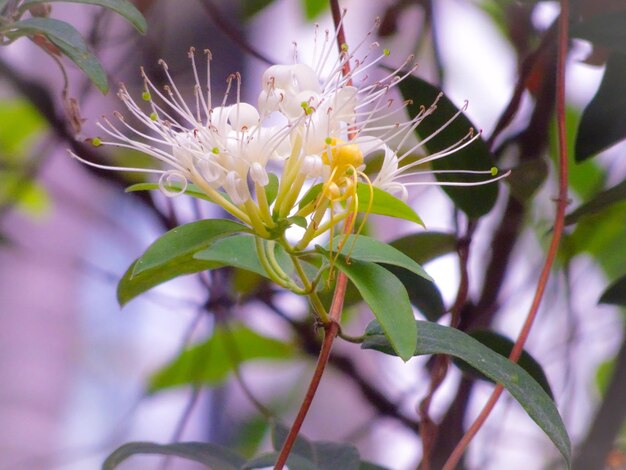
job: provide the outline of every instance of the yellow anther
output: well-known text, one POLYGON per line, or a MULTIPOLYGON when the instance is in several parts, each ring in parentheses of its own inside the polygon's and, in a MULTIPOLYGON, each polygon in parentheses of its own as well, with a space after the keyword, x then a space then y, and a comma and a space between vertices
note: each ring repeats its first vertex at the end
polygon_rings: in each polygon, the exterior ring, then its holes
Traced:
POLYGON ((327 148, 322 155, 322 159, 323 163, 332 167, 333 168, 338 168, 340 174, 345 172, 349 168, 356 168, 363 164, 364 159, 363 154, 358 145, 346 143, 346 142, 339 139, 331 138, 326 140, 327 144, 327 148))
POLYGON ((325 185, 324 192, 325 197, 330 200, 333 201, 337 200, 341 198, 341 192, 339 186, 335 183, 331 181, 325 185))

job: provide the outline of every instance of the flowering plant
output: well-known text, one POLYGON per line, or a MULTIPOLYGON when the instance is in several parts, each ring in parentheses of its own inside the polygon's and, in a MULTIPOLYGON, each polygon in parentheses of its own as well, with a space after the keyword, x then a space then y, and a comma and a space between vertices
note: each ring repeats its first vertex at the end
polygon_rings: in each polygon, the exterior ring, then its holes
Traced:
MULTIPOLYGON (((488 184, 502 178, 493 167, 483 170, 418 170, 433 161, 445 158, 475 142, 481 136, 470 128, 456 143, 430 155, 414 157, 416 152, 460 115, 460 110, 438 130, 416 144, 404 147, 416 128, 435 111, 440 97, 405 121, 399 120, 411 101, 396 106, 391 93, 415 68, 409 57, 401 68, 363 87, 354 86, 367 79, 366 72, 390 53, 364 41, 353 52, 343 43, 336 59, 331 59, 334 40, 327 33, 320 42, 316 31, 315 49, 319 51, 314 64, 273 65, 264 72, 257 106, 241 101, 241 75, 232 73, 221 105, 213 106, 210 78, 211 53, 207 50, 207 84, 201 85, 194 48, 188 51, 195 79, 194 104, 188 105, 171 77, 166 62, 160 61, 169 82, 161 92, 142 70, 145 87, 142 98, 146 105, 142 107, 122 85, 118 95, 132 115, 146 130, 132 126, 122 114, 116 113, 118 126, 105 117, 99 125, 108 137, 93 139, 93 144, 123 147, 139 150, 166 164, 164 168, 117 168, 86 162, 99 168, 160 174, 158 186, 170 198, 186 192, 213 201, 240 222, 221 221, 225 228, 214 232, 206 249, 194 252, 195 259, 223 263, 227 261, 212 242, 226 235, 230 238, 220 241, 234 251, 249 249, 253 242, 255 250, 240 267, 251 269, 251 263, 261 265, 256 271, 296 294, 310 296, 316 319, 325 325, 330 319, 317 294, 324 274, 331 279, 335 264, 347 274, 353 271, 350 259, 363 262, 381 260, 388 254, 387 263, 399 265, 430 281, 424 270, 404 254, 369 237, 358 236, 370 213, 400 218, 423 224, 418 215, 405 202, 409 186, 430 184, 468 186, 488 184), (324 261, 311 278, 305 271, 306 257, 311 257, 311 243, 327 235, 326 247, 316 246, 324 261), (488 175, 475 181, 433 181, 424 178, 434 174, 488 175), (368 170, 368 157, 382 152, 382 162, 375 174, 368 170), (304 229, 296 242, 290 242, 285 232, 295 225, 304 229), (354 57, 364 47, 379 54, 370 61, 354 57), (360 215, 361 219, 355 235, 351 234, 360 215), (227 104, 230 95, 235 94, 235 104, 227 104), (278 257, 285 256, 288 266, 282 265, 278 257), (406 65, 410 69, 398 75, 406 65)), ((395 350, 405 360, 412 357, 416 331, 409 301, 400 283, 388 276, 404 305, 394 318, 388 318, 379 308, 372 309, 395 350), (396 330, 391 324, 405 324, 396 330)), ((194 224, 165 235, 134 266, 129 280, 154 267, 149 261, 162 244, 173 244, 172 239, 185 237, 194 224)), ((153 187, 141 185, 130 190, 153 187)))
MULTIPOLYGON (((422 220, 406 202, 412 185, 438 185, 447 187, 493 188, 473 201, 458 204, 471 217, 478 217, 492 208, 496 197, 495 182, 509 174, 496 172, 480 135, 443 95, 411 75, 415 68, 411 58, 378 80, 368 77, 390 52, 367 38, 353 49, 341 40, 341 21, 335 34, 315 32, 314 64, 271 65, 263 74, 257 104, 242 101, 242 77, 237 73, 228 77, 226 94, 216 106, 211 87, 211 53, 207 51, 206 84, 201 79, 195 49, 189 51, 195 83, 192 103, 188 103, 170 75, 167 63, 161 62, 168 84, 160 90, 142 70, 144 89, 140 100, 133 98, 123 85, 118 94, 133 118, 116 113, 116 121, 105 117, 99 124, 104 134, 91 140, 95 146, 115 146, 138 150, 163 163, 161 167, 147 168, 111 167, 72 156, 97 168, 158 174, 159 182, 135 185, 128 190, 160 189, 168 198, 184 194, 213 202, 234 219, 206 219, 179 226, 159 238, 131 266, 119 284, 118 295, 122 304, 160 283, 180 275, 227 267, 250 271, 295 294, 308 298, 315 323, 326 330, 316 373, 298 419, 302 423, 336 336, 408 360, 413 356, 437 352, 459 356, 491 378, 505 385, 566 455, 565 439, 559 433, 560 419, 552 403, 542 401, 545 393, 522 368, 506 361, 462 332, 430 322, 416 321, 406 282, 433 283, 431 278, 410 254, 362 233, 370 214, 404 219, 422 225, 422 220), (344 334, 339 327, 348 281, 352 283, 375 317, 363 335, 355 338, 344 334), (432 96, 423 106, 409 95, 417 86, 432 96), (451 142, 441 136, 459 125, 462 130, 451 142), (450 167, 448 161, 461 156, 460 168, 450 167), (478 158, 468 160, 467 153, 478 150, 478 158), (491 358, 486 366, 480 355, 491 358), (335 42, 339 44, 339 54, 334 54, 335 42), (406 98, 398 99, 397 88, 406 98)), ((299 423, 280 442, 276 468, 282 468, 296 439, 299 423)), ((112 468, 131 451, 124 447, 110 457, 105 467, 112 468)), ((468 198, 454 190, 449 193, 452 198, 468 198)))

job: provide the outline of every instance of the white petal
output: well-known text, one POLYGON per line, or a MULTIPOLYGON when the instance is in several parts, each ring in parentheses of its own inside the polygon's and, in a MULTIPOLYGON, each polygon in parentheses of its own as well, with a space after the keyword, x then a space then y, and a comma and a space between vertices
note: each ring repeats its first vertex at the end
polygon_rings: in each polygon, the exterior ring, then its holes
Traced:
POLYGON ((315 72, 310 66, 303 64, 297 64, 292 67, 292 81, 295 92, 304 91, 312 91, 316 93, 322 92, 319 78, 315 72))
POLYGON ((231 199, 233 203, 238 205, 242 204, 249 199, 249 194, 247 186, 240 176, 234 171, 230 171, 226 176, 224 183, 224 188, 231 199))
POLYGON ((259 114, 255 107, 248 103, 242 102, 230 107, 228 117, 230 123, 235 129, 240 130, 243 128, 250 128, 258 124, 260 119, 259 114))
POLYGON ((315 178, 323 176, 324 165, 322 160, 319 155, 308 155, 303 158, 300 171, 304 174, 310 177, 315 178))
POLYGON ((253 181, 265 187, 269 182, 269 178, 266 170, 263 165, 258 162, 254 162, 250 168, 250 176, 253 181))

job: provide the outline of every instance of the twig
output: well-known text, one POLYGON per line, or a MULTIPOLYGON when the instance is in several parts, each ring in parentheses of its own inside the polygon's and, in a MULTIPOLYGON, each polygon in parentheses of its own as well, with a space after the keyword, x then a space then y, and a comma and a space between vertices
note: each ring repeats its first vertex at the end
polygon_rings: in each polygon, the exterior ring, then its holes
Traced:
POLYGON ((263 417, 269 420, 275 418, 274 413, 257 398, 244 380, 241 372, 240 365, 242 361, 240 352, 231 329, 228 323, 224 321, 223 326, 225 334, 224 338, 226 351, 233 368, 233 372, 238 383, 246 397, 263 417))
POLYGON ((249 43, 244 39, 242 34, 230 23, 227 20, 217 7, 214 4, 212 0, 198 0, 203 8, 209 15, 220 29, 236 44, 244 51, 261 61, 269 65, 277 63, 266 56, 257 50, 249 43))
MULTIPOLYGON (((565 71, 568 41, 569 0, 561 0, 561 11, 558 24, 559 28, 557 66, 556 93, 556 108, 558 131, 559 153, 559 187, 553 234, 544 265, 537 286, 534 298, 522 329, 515 343, 509 358, 513 363, 518 361, 535 319, 543 296, 554 260, 556 256, 564 225, 564 219, 567 202, 567 191, 568 185, 567 172, 568 168, 567 137, 565 118, 565 71)), ((502 393, 503 386, 498 384, 481 412, 461 440, 444 466, 442 470, 454 470, 457 464, 471 441, 488 417, 502 393)))
MULTIPOLYGON (((417 434, 420 432, 420 426, 418 422, 401 413, 401 406, 389 400, 386 395, 379 390, 371 383, 364 378, 357 368, 354 362, 350 357, 340 354, 333 354, 329 359, 329 364, 348 378, 352 380, 366 402, 381 416, 396 419, 408 429, 417 434)), ((307 323, 292 320, 278 307, 273 303, 271 298, 266 296, 261 298, 262 302, 276 314, 287 321, 298 337, 302 348, 305 353, 317 357, 319 353, 320 343, 307 321, 307 323)))
POLYGON ((282 470, 286 462, 297 437, 299 431, 309 410, 326 366, 328 362, 334 339, 339 329, 339 324, 335 322, 331 322, 329 326, 325 329, 325 335, 316 366, 315 371, 304 399, 297 415, 280 452, 279 456, 273 470, 282 470))
POLYGON ((501 115, 497 122, 495 127, 487 142, 490 148, 493 149, 494 143, 499 134, 509 125, 519 108, 524 90, 527 88, 529 79, 536 66, 546 54, 551 50, 551 46, 556 37, 557 27, 557 22, 555 22, 544 35, 539 46, 535 49, 533 53, 527 56, 522 63, 520 69, 520 75, 511 98, 507 107, 501 115))
MULTIPOLYGON (((347 277, 343 272, 339 272, 329 313, 330 322, 325 325, 325 335, 319 355, 315 371, 304 399, 297 416, 286 438, 273 470, 282 470, 286 462, 310 407, 329 359, 333 343, 339 331, 341 315, 343 308, 347 284, 347 277)), ((343 17, 337 0, 330 0, 330 4, 337 35, 337 42, 340 56, 343 52, 343 46, 345 42, 345 33, 343 27, 343 17)), ((345 221, 344 232, 349 232, 352 225, 352 216, 348 216, 345 221)), ((350 77, 350 63, 346 60, 343 67, 343 73, 346 77, 350 77)))

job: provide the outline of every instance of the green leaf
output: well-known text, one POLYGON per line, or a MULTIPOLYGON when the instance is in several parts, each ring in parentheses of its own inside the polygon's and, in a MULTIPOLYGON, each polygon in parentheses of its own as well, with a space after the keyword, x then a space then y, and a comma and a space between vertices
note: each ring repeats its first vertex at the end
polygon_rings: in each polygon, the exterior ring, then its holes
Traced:
POLYGON ((446 309, 444 303, 441 293, 435 283, 404 269, 399 268, 389 265, 388 270, 399 279, 407 291, 411 304, 417 308, 429 321, 436 321, 446 313, 446 309))
POLYGON ((3 99, 0 103, 0 122, 3 124, 0 127, 0 161, 14 163, 22 162, 29 154, 30 148, 40 135, 41 131, 47 127, 44 119, 35 107, 27 101, 19 99, 3 99))
POLYGON ((310 21, 314 19, 318 16, 325 10, 329 3, 325 0, 301 0, 303 8, 305 13, 306 19, 310 21))
POLYGON ((360 183, 357 185, 358 207, 358 212, 365 213, 375 214, 393 217, 407 220, 418 224, 424 227, 424 223, 411 207, 396 197, 376 187, 371 187, 366 184, 360 183), (373 201, 370 208, 371 190, 373 190, 373 201))
MULTIPOLYGON (((626 54, 614 53, 607 60, 606 67, 602 81, 595 95, 583 112, 576 139, 575 150, 575 157, 577 162, 583 161, 626 138, 626 82, 624 78, 626 74, 626 54)), ((624 27, 626 23, 622 23, 622 30, 626 31, 624 27)))
POLYGON ((300 200, 298 204, 300 210, 308 204, 314 201, 321 191, 324 183, 319 183, 312 186, 304 195, 300 200))
MULTIPOLYGON (((349 255, 349 260, 357 260, 392 265, 400 267, 412 272, 421 277, 432 282, 432 279, 421 266, 412 259, 392 246, 376 239, 361 235, 349 235, 345 240, 341 253, 344 255, 349 255)), ((344 236, 337 236, 333 241, 333 246, 335 249, 344 238, 344 236)))
POLYGON ((455 252, 457 243, 456 238, 453 234, 440 232, 423 232, 406 235, 389 243, 390 245, 397 249, 416 262, 420 264, 424 264, 434 259, 449 253, 455 252))
MULTIPOLYGON (((194 258, 198 260, 216 262, 226 266, 230 266, 251 271, 267 278, 268 274, 259 261, 255 245, 254 237, 247 235, 237 235, 217 241, 207 248, 194 254, 194 258)), ((293 272, 293 264, 280 245, 276 245, 276 256, 281 266, 287 274, 293 272)))
POLYGON ((243 15, 246 20, 250 19, 252 17, 265 8, 271 4, 275 0, 247 0, 240 3, 243 10, 243 15))
POLYGON ((374 463, 367 461, 361 461, 358 470, 391 470, 387 467, 384 467, 374 463))
POLYGON ((56 46, 84 72, 99 89, 105 94, 108 90, 108 83, 106 73, 96 57, 90 52, 80 34, 72 25, 62 21, 50 18, 45 18, 33 17, 13 23, 2 28, 4 30, 10 30, 5 34, 11 38, 41 34, 45 36, 48 40, 56 46))
POLYGON ((626 179, 618 184, 610 188, 598 193, 591 199, 581 205, 565 217, 565 224, 570 225, 576 223, 581 217, 597 213, 617 203, 626 201, 626 179))
POLYGON ((272 173, 269 173, 269 183, 265 187, 266 196, 269 206, 273 203, 276 198, 278 192, 279 184, 279 180, 276 174, 272 173))
POLYGON ((616 361, 614 357, 610 359, 599 364, 596 370, 595 377, 595 384, 598 392, 604 397, 612 378, 615 371, 615 365, 616 361))
POLYGON ((294 224, 298 226, 306 229, 308 224, 308 223, 306 218, 301 216, 291 216, 286 219, 289 223, 294 224))
POLYGON ((220 238, 239 232, 250 232, 247 227, 234 221, 221 219, 208 219, 189 223, 172 229, 157 239, 136 262, 132 275, 133 277, 148 270, 157 269, 161 266, 176 262, 177 258, 189 259, 193 254, 206 248, 220 238))
MULTIPOLYGON (((279 452, 269 452, 261 455, 248 461, 242 468, 242 470, 248 470, 261 468, 262 469, 266 469, 274 466, 279 456, 279 452)), ((286 464, 287 468, 291 470, 319 470, 319 467, 310 460, 292 452, 288 457, 286 464)))
MULTIPOLYGON (((577 162, 575 158, 575 153, 576 137, 581 118, 582 111, 572 106, 566 107, 565 122, 567 134, 568 166, 568 185, 571 190, 583 200, 589 199, 603 187, 605 176, 605 169, 591 158, 583 162, 577 162)), ((559 144, 558 131, 556 119, 552 119, 549 128, 549 155, 554 165, 558 165, 559 144)))
POLYGON ((160 265, 158 269, 149 270, 133 276, 136 260, 127 270, 118 284, 117 291, 117 298, 120 306, 123 306, 136 297, 156 286, 178 277, 221 267, 224 264, 214 262, 202 261, 194 259, 190 254, 188 257, 179 257, 174 259, 168 263, 160 265))
MULTIPOLYGON (((390 244, 418 263, 423 264, 443 255, 454 252, 456 248, 456 237, 452 234, 437 232, 422 232, 408 235, 393 241, 390 244)), ((447 313, 441 293, 435 284, 404 270, 392 267, 388 269, 398 277, 407 290, 411 302, 429 321, 436 321, 447 313)))
POLYGON ((588 40, 593 43, 626 54, 626 9, 619 11, 612 11, 595 15, 584 21, 575 25, 571 29, 571 35, 580 38, 588 40))
POLYGON ((24 12, 29 8, 34 5, 46 3, 60 2, 77 3, 95 5, 103 7, 113 11, 123 17, 141 33, 145 35, 147 28, 147 24, 145 19, 141 13, 132 3, 127 0, 24 0, 20 7, 20 12, 24 12))
POLYGON ((276 339, 263 336, 241 324, 233 325, 226 327, 218 324, 210 338, 204 342, 193 346, 185 350, 177 357, 150 377, 148 388, 149 394, 169 388, 185 385, 204 385, 215 386, 226 380, 235 367, 245 362, 261 359, 270 360, 285 360, 293 357, 295 350, 292 345, 276 339))
POLYGON ((235 450, 250 459, 254 455, 258 454, 258 450, 268 434, 269 428, 269 423, 266 418, 259 414, 254 414, 244 418, 243 421, 239 421, 236 427, 233 431, 232 441, 235 450))
MULTIPOLYGON (((333 442, 317 441, 310 441, 302 436, 298 436, 293 447, 292 453, 308 460, 314 464, 316 470, 359 470, 360 458, 358 450, 353 445, 333 442)), ((282 447, 290 430, 278 423, 275 423, 272 428, 272 443, 274 450, 279 451, 282 447)))
MULTIPOLYGON (((213 201, 201 190, 194 184, 189 183, 186 187, 186 189, 181 193, 211 202, 213 201)), ((125 192, 131 192, 149 190, 161 190, 161 186, 157 183, 138 183, 130 186, 125 189, 125 192)), ((166 186, 165 189, 178 193, 182 191, 183 185, 179 183, 173 183, 166 186)))
POLYGON ((0 207, 7 205, 13 206, 28 215, 34 219, 41 219, 48 214, 51 206, 51 202, 47 191, 39 182, 31 178, 25 173, 29 170, 25 169, 20 172, 16 171, 2 171, 0 168, 0 207))
POLYGON ((611 304, 615 305, 626 306, 626 274, 612 283, 604 292, 599 299, 599 303, 606 304, 611 304))
POLYGON ((626 262, 626 250, 624 250, 624 241, 626 237, 626 201, 605 207, 601 212, 588 215, 579 219, 574 230, 564 235, 562 245, 559 250, 561 255, 567 255, 570 259, 577 254, 583 253, 590 254, 609 277, 616 277, 623 273, 626 262))
POLYGON ((348 263, 343 255, 337 255, 335 266, 345 274, 359 291, 364 300, 368 305, 381 325, 393 348, 399 357, 406 361, 412 356, 415 348, 416 336, 415 320, 407 292, 399 279, 386 269, 375 263, 351 259, 348 263))
MULTIPOLYGON (((509 358, 515 343, 510 339, 502 335, 489 330, 478 330, 469 332, 469 335, 495 352, 506 358, 509 358)), ((524 369, 544 390, 553 400, 554 398, 550 385, 541 365, 525 350, 524 350, 517 364, 524 369)), ((453 360, 454 364, 462 370, 479 379, 493 382, 493 380, 483 374, 478 370, 471 366, 461 359, 455 358, 453 360)))
MULTIPOLYGON (((420 113, 422 105, 428 107, 438 99, 435 111, 424 119, 416 129, 417 135, 424 141, 434 135, 424 145, 430 154, 442 151, 457 143, 472 129, 476 129, 465 115, 460 114, 444 129, 439 134, 435 135, 459 110, 445 95, 440 97, 441 91, 429 83, 414 76, 408 76, 398 84, 404 98, 412 101, 407 107, 411 118, 416 116, 420 113)), ((494 207, 498 193, 498 184, 494 183, 484 185, 464 187, 452 186, 443 186, 442 189, 467 216, 474 219, 486 214, 494 207)), ((493 166, 493 158, 487 145, 482 138, 478 138, 473 143, 449 156, 435 160, 431 164, 434 170, 474 170, 490 171, 493 166)), ((484 180, 486 175, 479 175, 455 174, 437 174, 437 180, 441 182, 474 182, 484 180)))
MULTIPOLYGON (((554 443, 569 465, 571 458, 571 445, 563 422, 553 401, 539 384, 522 368, 482 344, 467 334, 455 329, 431 322, 417 321, 418 338, 415 344, 414 355, 445 354, 462 359, 494 381, 503 385, 554 443)), ((373 349, 393 355, 394 351, 379 324, 372 322, 366 330, 366 338, 362 345, 363 349, 373 349)))
POLYGON ((518 201, 523 202, 530 201, 537 191, 542 186, 546 179, 549 171, 547 162, 540 157, 529 160, 523 161, 511 169, 511 173, 506 179, 510 189, 511 193, 518 201))
POLYGON ((161 455, 174 456, 201 463, 213 470, 239 470, 245 463, 245 459, 238 454, 227 448, 213 444, 200 442, 190 442, 169 444, 165 445, 149 442, 131 442, 123 445, 110 454, 102 466, 102 470, 114 470, 123 462, 129 458, 136 455, 161 455))

